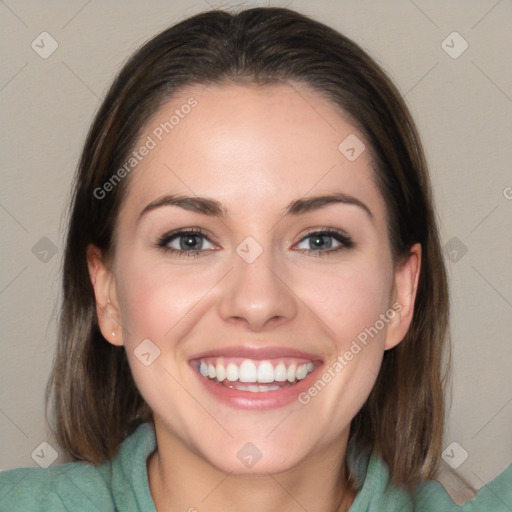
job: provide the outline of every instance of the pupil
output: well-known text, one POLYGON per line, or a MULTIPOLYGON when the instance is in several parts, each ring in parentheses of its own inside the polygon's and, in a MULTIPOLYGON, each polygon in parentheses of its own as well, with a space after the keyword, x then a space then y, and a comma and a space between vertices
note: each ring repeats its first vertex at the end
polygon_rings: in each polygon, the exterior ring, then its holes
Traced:
POLYGON ((197 235, 187 235, 183 237, 186 241, 185 246, 188 248, 195 248, 194 246, 194 242, 193 240, 190 244, 189 242, 192 240, 197 238, 197 235))
MULTIPOLYGON (((322 247, 322 242, 318 242, 321 240, 327 238, 327 239, 331 238, 327 235, 322 235, 318 236, 318 235, 313 237, 314 243, 315 245, 320 246, 321 249, 322 247)), ((330 245, 329 243, 325 244, 330 247, 330 245)))

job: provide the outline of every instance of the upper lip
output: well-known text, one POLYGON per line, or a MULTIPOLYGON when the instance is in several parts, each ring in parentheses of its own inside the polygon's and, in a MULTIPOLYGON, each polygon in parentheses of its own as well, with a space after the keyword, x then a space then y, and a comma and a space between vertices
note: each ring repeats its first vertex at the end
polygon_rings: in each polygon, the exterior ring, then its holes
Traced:
POLYGON ((322 359, 316 354, 309 353, 292 348, 273 346, 261 347, 243 346, 240 345, 221 348, 217 348, 202 352, 191 357, 190 360, 196 360, 211 357, 237 357, 256 360, 276 359, 282 357, 293 357, 307 359, 314 361, 319 361, 322 359))

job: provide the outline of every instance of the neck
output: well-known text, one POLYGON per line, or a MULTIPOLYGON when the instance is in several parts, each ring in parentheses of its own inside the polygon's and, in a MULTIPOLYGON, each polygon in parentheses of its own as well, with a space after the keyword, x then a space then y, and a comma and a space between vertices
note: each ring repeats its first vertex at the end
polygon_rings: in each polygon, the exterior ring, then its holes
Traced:
POLYGON ((322 451, 304 461, 298 466, 278 474, 267 474, 259 476, 236 475, 219 470, 172 437, 158 440, 158 448, 148 459, 148 476, 150 489, 157 512, 195 512, 207 509, 212 512, 232 512, 249 509, 253 512, 295 512, 299 510, 314 510, 320 512, 347 512, 357 493, 349 480, 347 482, 347 470, 345 462, 346 435, 343 440, 337 442, 336 446, 329 445, 322 451), (336 456, 333 460, 333 452, 336 456))

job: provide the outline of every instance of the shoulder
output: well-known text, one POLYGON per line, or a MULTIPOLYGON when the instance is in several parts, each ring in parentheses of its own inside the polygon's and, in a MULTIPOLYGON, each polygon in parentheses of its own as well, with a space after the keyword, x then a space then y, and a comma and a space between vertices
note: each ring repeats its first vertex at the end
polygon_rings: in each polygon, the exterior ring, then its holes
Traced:
POLYGON ((460 505, 454 503, 442 485, 436 481, 427 481, 418 486, 415 498, 417 512, 429 512, 433 511, 446 512, 478 512, 482 511, 505 512, 510 512, 512 504, 512 464, 491 481, 481 487, 474 498, 460 505))
POLYGON ((79 507, 84 503, 90 501, 105 511, 110 510, 109 505, 111 504, 109 478, 107 465, 97 467, 84 462, 73 462, 43 469, 30 467, 18 468, 0 472, 0 512, 11 512, 15 510, 46 511, 64 512, 71 510, 63 503, 70 495, 81 496, 76 503, 79 507))
POLYGON ((481 488, 473 499, 460 505, 454 502, 441 483, 434 480, 428 480, 419 485, 412 494, 391 484, 389 477, 388 466, 373 452, 370 456, 361 457, 356 463, 352 462, 351 467, 351 472, 359 483, 358 493, 349 512, 383 512, 388 511, 399 512, 480 512, 484 511, 503 512, 510 512, 512 508, 512 463, 507 469, 481 488))
POLYGON ((0 472, 0 512, 11 512, 21 510, 33 512, 67 512, 87 510, 101 510, 101 512, 113 512, 119 510, 126 512, 142 509, 148 512, 156 512, 152 500, 148 484, 146 460, 156 447, 156 440, 153 427, 146 423, 138 426, 136 430, 124 440, 116 456, 112 460, 97 466, 84 462, 74 462, 45 468, 19 468, 0 472))

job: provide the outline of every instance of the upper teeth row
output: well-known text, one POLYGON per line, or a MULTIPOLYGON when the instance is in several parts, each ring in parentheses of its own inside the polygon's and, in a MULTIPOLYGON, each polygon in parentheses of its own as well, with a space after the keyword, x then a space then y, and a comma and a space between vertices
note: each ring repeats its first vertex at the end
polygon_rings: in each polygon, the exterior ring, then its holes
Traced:
POLYGON ((279 382, 301 380, 305 378, 315 368, 312 362, 299 365, 295 363, 290 364, 287 368, 283 362, 278 363, 275 367, 270 361, 261 361, 257 367, 253 361, 245 359, 240 365, 231 362, 226 365, 220 362, 215 365, 201 361, 199 368, 200 373, 204 376, 212 379, 217 378, 218 382, 226 379, 230 381, 270 383, 275 381, 279 382))

